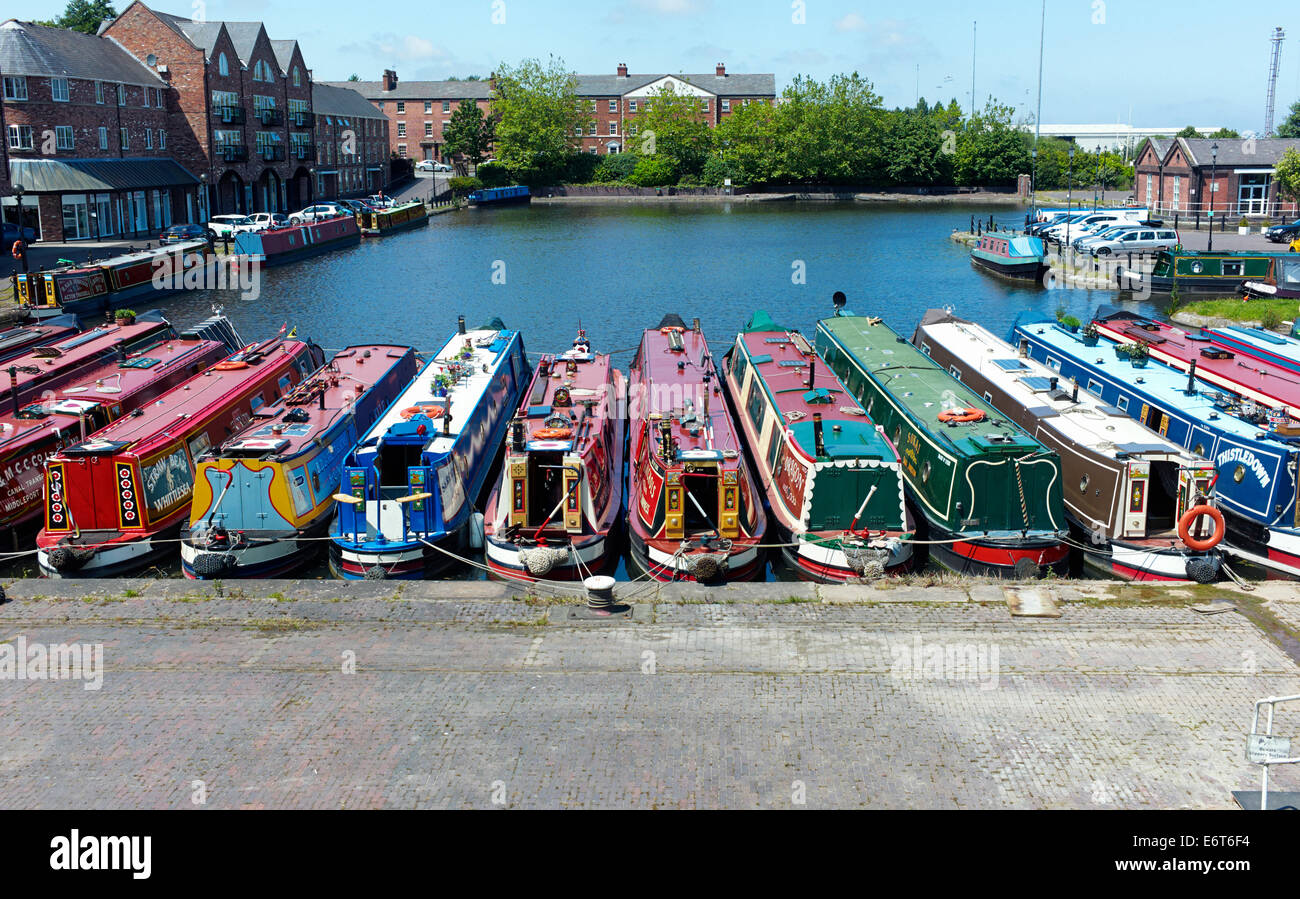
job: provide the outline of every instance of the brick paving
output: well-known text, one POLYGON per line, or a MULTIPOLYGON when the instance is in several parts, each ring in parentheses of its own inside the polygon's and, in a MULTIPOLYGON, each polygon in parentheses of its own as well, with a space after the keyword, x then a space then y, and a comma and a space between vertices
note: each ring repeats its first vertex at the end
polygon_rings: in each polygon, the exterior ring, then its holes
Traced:
MULTIPOLYGON (((1252 701, 1269 693, 1300 692, 1298 666, 1240 614, 1199 615, 1184 607, 1064 603, 1060 620, 1011 619, 1005 604, 972 602, 959 590, 941 604, 744 601, 742 587, 720 602, 645 602, 630 622, 563 622, 563 606, 525 603, 490 585, 424 585, 393 600, 394 585, 242 586, 249 598, 185 597, 192 584, 118 581, 98 585, 100 596, 63 586, 75 599, 38 598, 51 584, 25 581, 8 589, 15 601, 0 607, 0 643, 103 643, 106 662, 102 690, 71 681, 0 680, 0 807, 185 808, 201 788, 207 807, 358 808, 639 807, 1232 808, 1231 790, 1257 788, 1259 770, 1242 759, 1252 701), (311 597, 297 601, 264 600, 270 591, 311 597)), ((1300 789, 1300 772, 1275 774, 1274 789, 1300 789)), ((810 587, 780 585, 788 599, 817 596, 810 587)), ((1295 716, 1278 729, 1300 735, 1295 716)))

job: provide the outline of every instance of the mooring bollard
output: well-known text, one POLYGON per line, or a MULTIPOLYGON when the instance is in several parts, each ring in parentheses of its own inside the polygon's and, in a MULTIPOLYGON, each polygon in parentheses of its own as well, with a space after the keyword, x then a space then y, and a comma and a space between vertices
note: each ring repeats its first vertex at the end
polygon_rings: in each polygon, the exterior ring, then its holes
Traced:
POLYGON ((614 597, 613 593, 616 582, 613 577, 605 575, 595 575, 585 579, 583 583, 587 593, 587 607, 594 610, 601 610, 608 609, 613 605, 614 597))

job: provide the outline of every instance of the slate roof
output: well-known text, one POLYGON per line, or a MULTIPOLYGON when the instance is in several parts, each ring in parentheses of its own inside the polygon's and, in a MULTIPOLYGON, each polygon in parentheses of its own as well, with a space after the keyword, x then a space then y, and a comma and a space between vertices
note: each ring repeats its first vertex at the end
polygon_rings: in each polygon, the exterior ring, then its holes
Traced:
POLYGON ((271 40, 270 42, 280 68, 282 72, 290 72, 294 50, 298 45, 296 40, 271 40))
POLYGON ((229 36, 241 61, 246 64, 249 60, 263 26, 261 22, 217 21, 200 22, 174 15, 154 10, 159 19, 171 27, 197 47, 203 49, 206 57, 211 55, 223 27, 229 36))
POLYGON ((0 24, 0 72, 19 75, 67 77, 161 87, 166 85, 159 76, 115 42, 94 35, 13 20, 0 24))
POLYGON ((1236 138, 1206 139, 1195 139, 1179 138, 1178 143, 1183 147, 1186 157, 1193 166, 1210 166, 1212 162, 1211 147, 1217 143, 1219 147, 1216 163, 1220 166, 1229 166, 1271 168, 1289 148, 1300 151, 1300 139, 1290 138, 1275 138, 1248 140, 1236 138))
POLYGON ((374 105, 355 90, 345 87, 317 82, 312 83, 312 111, 318 116, 323 115, 379 119, 388 119, 374 105))
POLYGON ((57 160, 48 158, 17 159, 11 158, 8 163, 11 183, 22 183, 28 193, 85 192, 102 192, 154 188, 176 185, 195 185, 200 180, 172 159, 168 158, 90 159, 57 160))
POLYGON ((488 99, 490 94, 490 84, 487 80, 473 81, 416 81, 404 82, 399 80, 395 90, 384 93, 382 81, 365 81, 323 82, 331 86, 347 88, 359 93, 368 100, 412 100, 435 99, 488 99))
MULTIPOLYGON (((717 95, 765 97, 775 96, 775 74, 731 74, 720 77, 713 73, 692 74, 657 73, 653 74, 609 75, 577 75, 579 95, 589 97, 620 96, 671 75, 717 95)), ((490 82, 486 80, 472 81, 399 81, 394 91, 384 92, 383 81, 325 82, 337 86, 349 86, 370 100, 488 99, 490 95, 490 82)))

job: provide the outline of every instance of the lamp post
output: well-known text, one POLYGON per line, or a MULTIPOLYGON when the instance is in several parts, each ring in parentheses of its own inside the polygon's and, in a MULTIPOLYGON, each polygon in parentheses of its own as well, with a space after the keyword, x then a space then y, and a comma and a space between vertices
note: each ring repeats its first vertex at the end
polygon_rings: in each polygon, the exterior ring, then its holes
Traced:
POLYGON ((309 200, 308 205, 312 205, 314 202, 316 187, 316 170, 314 166, 309 168, 309 200))
POLYGON ((206 172, 199 174, 201 185, 200 192, 198 213, 205 227, 210 218, 208 211, 209 207, 208 188, 208 174, 206 172))
MULTIPOLYGON (((18 213, 18 240, 22 241, 25 247, 26 243, 24 239, 24 213, 23 198, 25 191, 25 186, 20 183, 13 183, 13 189, 17 199, 18 213)), ((22 254, 21 259, 24 274, 28 273, 29 269, 27 254, 25 250, 22 254)))
POLYGON ((1067 247, 1070 242, 1070 222, 1073 214, 1072 201, 1072 166, 1075 153, 1075 149, 1072 144, 1068 149, 1067 215, 1066 224, 1067 222, 1066 243, 1067 247))
POLYGON ((1211 146, 1212 164, 1212 170, 1210 192, 1209 229, 1209 235, 1207 252, 1213 252, 1213 237, 1214 199, 1217 189, 1217 158, 1219 147, 1217 141, 1211 146))

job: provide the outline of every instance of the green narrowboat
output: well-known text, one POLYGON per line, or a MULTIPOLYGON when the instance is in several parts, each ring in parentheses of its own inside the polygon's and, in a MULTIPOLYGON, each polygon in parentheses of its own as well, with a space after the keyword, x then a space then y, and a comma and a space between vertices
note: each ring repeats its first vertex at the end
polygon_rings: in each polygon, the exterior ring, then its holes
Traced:
POLYGON ((899 450, 909 499, 927 523, 930 556, 953 572, 1025 579, 1053 571, 1064 574, 1068 564, 1068 546, 1062 541, 1068 534, 1058 456, 998 412, 987 399, 975 394, 878 318, 842 314, 817 324, 816 349, 899 450))
POLYGON ((363 235, 374 236, 385 235, 425 225, 429 219, 428 208, 423 201, 418 200, 385 209, 380 209, 357 213, 358 224, 363 235))
POLYGON ((1273 273, 1278 254, 1250 252, 1190 252, 1177 249, 1160 251, 1150 272, 1120 267, 1118 274, 1123 289, 1146 290, 1156 293, 1170 293, 1176 285, 1181 294, 1194 293, 1233 294, 1241 291, 1245 281, 1267 281, 1273 273))

